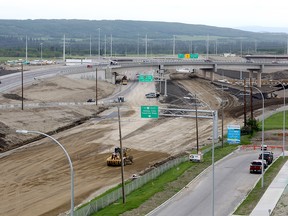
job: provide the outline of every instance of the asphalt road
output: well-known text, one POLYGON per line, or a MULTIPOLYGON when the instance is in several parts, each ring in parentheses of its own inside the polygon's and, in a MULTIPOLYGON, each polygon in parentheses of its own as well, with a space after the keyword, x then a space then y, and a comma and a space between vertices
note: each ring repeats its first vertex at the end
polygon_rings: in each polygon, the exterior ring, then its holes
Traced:
MULTIPOLYGON (((258 174, 249 174, 249 165, 251 161, 258 158, 259 151, 237 151, 230 155, 220 162, 215 164, 214 180, 214 216, 227 216, 232 214, 234 210, 261 176, 258 174)), ((212 215, 212 190, 213 186, 212 169, 210 168, 198 178, 194 180, 185 188, 179 193, 169 200, 148 214, 148 216, 167 216, 171 215, 184 216, 190 215, 194 216, 203 216, 212 215)), ((278 152, 273 154, 278 156, 278 152)))
MULTIPOLYGON (((89 69, 84 66, 62 66, 56 65, 52 67, 48 66, 43 66, 43 68, 35 69, 34 70, 32 65, 29 71, 25 70, 23 73, 23 84, 26 85, 33 82, 35 78, 36 79, 40 79, 46 77, 53 76, 57 74, 61 74, 85 72, 89 71, 89 69)), ((21 72, 17 72, 7 75, 1 76, 0 93, 5 93, 10 91, 21 86, 21 72)))

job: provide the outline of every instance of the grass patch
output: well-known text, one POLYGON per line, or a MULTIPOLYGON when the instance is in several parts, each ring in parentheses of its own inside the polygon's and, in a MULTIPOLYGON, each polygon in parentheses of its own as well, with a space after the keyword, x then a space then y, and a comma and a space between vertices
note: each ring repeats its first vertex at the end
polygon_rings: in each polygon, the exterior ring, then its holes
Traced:
POLYGON ((268 168, 264 174, 264 187, 262 188, 261 186, 262 178, 260 178, 254 189, 251 191, 247 197, 237 209, 234 213, 234 214, 239 215, 249 215, 257 204, 271 183, 282 167, 285 163, 287 161, 288 157, 279 157, 274 163, 270 165, 269 170, 268 168))
MULTIPOLYGON (((276 113, 266 119, 265 118, 264 125, 264 130, 268 130, 283 129, 283 112, 279 112, 277 113, 276 113)), ((286 110, 285 115, 285 119, 287 119, 288 117, 288 113, 286 110)), ((285 128, 288 128, 288 123, 286 120, 285 123, 285 128)))
POLYGON ((253 135, 241 135, 240 141, 242 145, 246 145, 251 144, 251 140, 252 136, 256 133, 251 134, 253 135))
MULTIPOLYGON (((180 190, 186 185, 194 178, 202 172, 211 165, 212 161, 212 151, 210 151, 204 155, 204 161, 201 163, 193 163, 188 161, 181 164, 169 170, 157 178, 149 182, 140 188, 126 196, 126 203, 124 204, 122 203, 122 199, 115 203, 101 210, 93 215, 101 216, 104 215, 115 216, 139 207, 143 203, 156 194, 166 190, 170 190, 170 195, 168 198, 167 196, 163 197, 161 203, 168 199, 180 190), (175 184, 176 180, 179 183, 175 184)), ((214 157, 215 161, 219 160, 232 152, 237 149, 238 145, 229 145, 225 144, 223 148, 219 147, 215 148, 214 157)))

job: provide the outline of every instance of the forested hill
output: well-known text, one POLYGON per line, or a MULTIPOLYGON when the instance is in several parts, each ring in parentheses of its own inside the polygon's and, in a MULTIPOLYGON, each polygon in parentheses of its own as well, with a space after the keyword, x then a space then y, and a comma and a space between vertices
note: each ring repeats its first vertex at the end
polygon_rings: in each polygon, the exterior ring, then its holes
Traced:
POLYGON ((141 21, 115 20, 50 20, 39 19, 37 20, 0 20, 0 36, 6 36, 10 35, 19 36, 23 36, 27 35, 31 37, 55 38, 62 37, 64 34, 71 38, 81 38, 89 36, 97 36, 100 27, 101 35, 112 35, 116 38, 134 38, 140 36, 142 37, 148 35, 149 38, 170 38, 174 35, 180 38, 184 38, 204 36, 231 38, 248 38, 258 40, 263 40, 271 38, 279 39, 283 37, 283 34, 261 33, 256 33, 228 28, 224 28, 202 25, 198 25, 178 23, 163 22, 141 21))
POLYGON ((145 52, 152 54, 172 54, 173 43, 176 43, 175 50, 176 53, 185 53, 190 52, 205 53, 207 50, 207 44, 210 53, 222 53, 226 52, 241 53, 251 54, 251 52, 267 52, 275 54, 282 54, 286 52, 287 34, 281 33, 258 33, 228 28, 215 27, 211 26, 164 22, 117 20, 48 20, 40 19, 36 20, 0 20, 0 56, 8 56, 21 57, 25 56, 25 41, 27 36, 29 56, 39 56, 42 45, 44 57, 57 57, 62 55, 63 43, 64 34, 67 44, 67 52, 71 55, 79 55, 84 56, 92 52, 92 55, 99 52, 99 43, 101 55, 109 54, 113 44, 113 55, 143 54, 145 52))

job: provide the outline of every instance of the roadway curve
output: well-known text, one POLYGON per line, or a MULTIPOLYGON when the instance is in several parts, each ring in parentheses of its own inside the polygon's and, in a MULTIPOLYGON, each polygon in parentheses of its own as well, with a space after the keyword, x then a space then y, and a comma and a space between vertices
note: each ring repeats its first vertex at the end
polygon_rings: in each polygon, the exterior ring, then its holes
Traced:
MULTIPOLYGON (((231 215, 240 202, 244 199, 246 195, 261 176, 261 175, 249 173, 249 162, 258 157, 259 151, 243 151, 237 150, 219 162, 215 164, 214 185, 214 216, 226 216, 231 215)), ((147 216, 175 216, 173 215, 182 216, 192 215, 203 216, 212 215, 212 185, 213 181, 212 168, 210 167, 204 172, 190 183, 177 194, 173 197, 157 208, 150 212, 147 216)), ((277 152, 275 155, 279 156, 281 152, 277 152)))

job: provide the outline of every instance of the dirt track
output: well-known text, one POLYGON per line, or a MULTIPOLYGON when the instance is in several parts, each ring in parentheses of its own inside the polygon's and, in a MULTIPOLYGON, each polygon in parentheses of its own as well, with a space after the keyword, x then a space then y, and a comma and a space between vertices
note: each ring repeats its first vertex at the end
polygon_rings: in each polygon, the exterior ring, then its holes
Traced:
MULTIPOLYGON (((6 155, 2 154, 0 161, 0 166, 2 173, 0 180, 1 197, 0 210, 3 215, 54 215, 69 210, 70 204, 70 175, 67 160, 60 148, 47 139, 43 139, 23 148, 14 151, 6 155)), ((195 137, 195 121, 187 118, 161 118, 157 120, 140 119, 139 105, 162 105, 155 99, 146 99, 144 94, 153 91, 155 87, 152 83, 143 83, 137 85, 125 98, 127 102, 120 108, 123 145, 132 149, 131 153, 134 158, 134 164, 125 168, 125 178, 129 178, 132 174, 141 172, 150 166, 169 157, 195 148, 196 142, 195 137)), ((106 167, 106 159, 119 143, 119 137, 116 107, 103 111, 98 117, 65 131, 53 135, 67 150, 72 159, 75 172, 75 205, 79 204, 93 195, 101 193, 110 187, 120 182, 120 167, 106 167)), ((44 132, 52 131, 82 117, 95 115, 97 109, 93 106, 84 106, 82 107, 74 107, 16 110, 7 110, 1 111, 0 119, 3 125, 1 132, 5 134, 6 146, 27 138, 22 135, 14 134, 15 129, 38 130, 44 132)), ((42 100, 49 101, 83 101, 83 97, 92 98, 95 91, 93 87, 95 81, 72 79, 65 77, 58 78, 40 82, 27 88, 25 98, 31 102, 42 100)), ((173 83, 178 82, 188 91, 198 93, 200 98, 210 105, 212 109, 219 109, 222 97, 216 87, 201 79, 176 79, 173 83)), ((199 142, 202 146, 211 142, 207 139, 211 137, 211 120, 200 120, 199 124, 200 138, 199 142)), ((107 83, 102 83, 100 94, 104 97, 115 91, 114 86, 107 83)), ((235 119, 226 116, 225 123, 237 123, 235 119)), ((16 103, 3 97, 0 101, 4 103, 16 103)))

